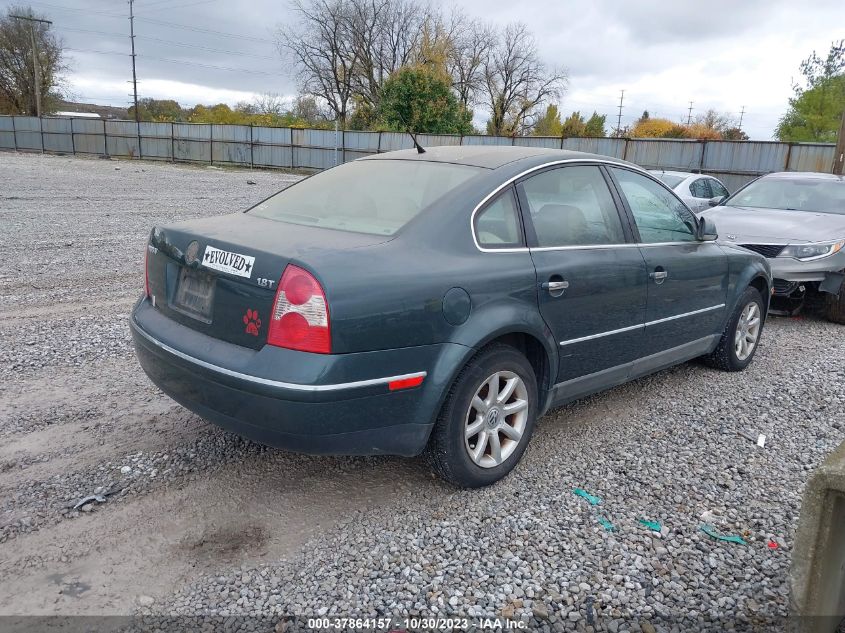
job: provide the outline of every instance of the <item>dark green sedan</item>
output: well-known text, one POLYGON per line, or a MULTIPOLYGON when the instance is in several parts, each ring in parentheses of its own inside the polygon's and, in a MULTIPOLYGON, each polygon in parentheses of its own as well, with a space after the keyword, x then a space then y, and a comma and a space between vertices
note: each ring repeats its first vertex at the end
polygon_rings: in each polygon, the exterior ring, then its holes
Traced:
POLYGON ((151 380, 175 400, 215 424, 265 444, 308 453, 427 455, 435 471, 459 487, 490 485, 512 470, 526 449, 537 417, 552 407, 699 356, 725 371, 743 370, 755 355, 768 308, 772 278, 765 257, 719 241, 711 221, 697 219, 667 187, 635 165, 597 155, 530 148, 463 146, 392 152, 354 161, 310 177, 241 213, 153 228, 147 249, 146 290, 132 312, 131 329, 139 361, 151 380))

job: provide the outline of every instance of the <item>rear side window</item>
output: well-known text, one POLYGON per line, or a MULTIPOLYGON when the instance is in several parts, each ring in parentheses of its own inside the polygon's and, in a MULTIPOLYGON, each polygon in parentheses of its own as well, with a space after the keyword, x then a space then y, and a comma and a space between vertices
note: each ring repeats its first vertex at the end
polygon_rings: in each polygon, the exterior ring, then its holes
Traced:
POLYGON ((625 243, 625 239, 620 217, 608 187, 598 167, 594 166, 569 166, 543 172, 524 181, 521 185, 529 207, 530 215, 537 237, 539 247, 548 247, 603 245, 625 243))
POLYGON ((634 217, 642 243, 654 243, 684 241, 696 241, 696 222, 693 215, 679 199, 663 187, 646 176, 623 169, 611 167, 617 179, 634 217))
POLYGON ((512 188, 508 189, 496 198, 475 216, 475 230, 478 243, 485 248, 500 248, 517 247, 522 245, 521 233, 515 197, 512 188))
POLYGON ((697 198, 709 198, 713 197, 710 192, 710 188, 708 184, 708 179, 700 178, 690 184, 690 191, 693 196, 697 198))
POLYGON ((364 160, 351 162, 312 176, 282 191, 254 207, 250 212, 257 216, 292 224, 305 225, 378 235, 392 235, 416 216, 448 193, 486 170, 476 167, 419 160, 364 160))

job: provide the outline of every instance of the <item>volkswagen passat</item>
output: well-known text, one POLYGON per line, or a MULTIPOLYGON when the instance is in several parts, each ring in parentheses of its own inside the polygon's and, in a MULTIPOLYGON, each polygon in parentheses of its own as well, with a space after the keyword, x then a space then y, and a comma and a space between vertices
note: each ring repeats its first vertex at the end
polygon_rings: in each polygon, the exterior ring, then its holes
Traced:
POLYGON ((215 424, 265 444, 311 453, 427 455, 437 473, 459 486, 483 486, 504 477, 523 456, 537 417, 554 406, 699 356, 729 372, 746 368, 758 348, 772 283, 766 259, 755 253, 718 243, 713 225, 697 219, 669 189, 635 165, 589 154, 528 148, 444 147, 388 153, 354 161, 305 179, 242 213, 153 228, 146 251, 146 291, 132 311, 131 327, 138 358, 149 377, 173 399, 215 424))

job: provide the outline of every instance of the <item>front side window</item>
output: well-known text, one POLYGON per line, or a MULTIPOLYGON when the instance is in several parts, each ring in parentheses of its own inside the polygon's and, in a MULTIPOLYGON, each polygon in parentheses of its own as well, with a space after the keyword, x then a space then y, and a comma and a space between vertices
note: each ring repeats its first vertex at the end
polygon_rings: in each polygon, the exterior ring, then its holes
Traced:
POLYGON ((712 198, 708 184, 708 179, 700 178, 690 184, 690 191, 694 198, 712 198))
POLYGON ((578 246, 620 244, 626 241, 618 211, 600 169, 595 166, 569 166, 545 171, 524 181, 521 187, 528 204, 531 219, 537 236, 538 246, 543 247, 578 246))
POLYGON ((512 188, 508 189, 497 197, 476 215, 474 228, 479 245, 485 248, 500 248, 517 247, 522 245, 521 233, 515 197, 512 188))
POLYGON ((412 219, 448 193, 486 170, 476 167, 419 160, 400 160, 380 159, 354 161, 317 174, 297 183, 255 206, 250 212, 258 216, 287 223, 378 235, 393 235, 412 219))
POLYGON ((613 172, 630 207, 640 234, 641 243, 654 243, 696 240, 696 222, 693 215, 679 199, 660 185, 646 176, 624 169, 612 167, 613 172))

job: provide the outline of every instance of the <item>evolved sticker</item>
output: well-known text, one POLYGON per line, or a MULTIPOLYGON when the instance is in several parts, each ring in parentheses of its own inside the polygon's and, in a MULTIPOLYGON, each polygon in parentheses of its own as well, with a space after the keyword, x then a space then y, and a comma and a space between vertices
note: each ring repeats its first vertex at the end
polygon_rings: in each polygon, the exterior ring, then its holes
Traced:
POLYGON ((243 277, 250 278, 252 271, 255 258, 251 256, 243 255, 226 251, 210 246, 206 246, 202 261, 202 265, 209 268, 223 272, 243 277))

